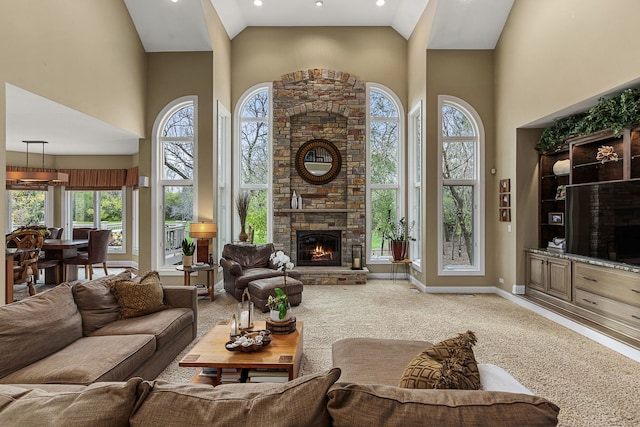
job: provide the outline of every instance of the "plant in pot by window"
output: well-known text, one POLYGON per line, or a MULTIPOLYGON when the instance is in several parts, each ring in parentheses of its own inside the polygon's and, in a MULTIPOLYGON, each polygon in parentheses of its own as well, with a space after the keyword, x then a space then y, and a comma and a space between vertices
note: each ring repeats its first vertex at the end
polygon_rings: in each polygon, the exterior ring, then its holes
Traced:
POLYGON ((415 222, 408 225, 404 217, 399 220, 400 221, 394 222, 390 221, 379 228, 382 234, 383 240, 389 240, 394 261, 400 261, 407 258, 408 246, 408 241, 415 241, 416 239, 411 235, 415 222))
POLYGON ((241 229, 238 239, 242 242, 246 242, 249 236, 246 232, 246 221, 248 213, 251 200, 251 193, 246 191, 245 191, 238 194, 235 201, 236 207, 240 221, 241 229))
POLYGON ((193 255, 195 251, 195 243, 186 239, 183 239, 181 244, 182 248, 183 256, 183 260, 182 262, 183 266, 191 266, 193 263, 193 255))

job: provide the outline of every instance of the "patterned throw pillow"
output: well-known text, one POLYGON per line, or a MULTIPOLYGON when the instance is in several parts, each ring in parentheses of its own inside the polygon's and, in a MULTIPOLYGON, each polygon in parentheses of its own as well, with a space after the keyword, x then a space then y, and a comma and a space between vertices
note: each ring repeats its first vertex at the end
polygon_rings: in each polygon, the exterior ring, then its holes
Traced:
POLYGON ((163 310, 167 308, 163 299, 164 295, 158 272, 149 272, 137 283, 130 280, 122 280, 114 282, 111 286, 111 290, 115 295, 121 307, 120 318, 128 318, 141 316, 163 310))
POLYGON ((400 380, 399 387, 419 389, 454 389, 479 390, 481 385, 479 372, 472 348, 477 341, 474 332, 468 331, 467 332, 428 347, 414 358, 406 367, 400 380))

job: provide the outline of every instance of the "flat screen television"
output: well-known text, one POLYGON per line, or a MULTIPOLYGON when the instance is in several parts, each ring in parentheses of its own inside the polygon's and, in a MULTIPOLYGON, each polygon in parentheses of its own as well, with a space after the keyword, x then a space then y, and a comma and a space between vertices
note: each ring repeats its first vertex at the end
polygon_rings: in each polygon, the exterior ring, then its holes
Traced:
POLYGON ((635 265, 640 265, 640 181, 625 181, 572 186, 568 186, 566 192, 566 222, 567 252, 569 253, 635 265))

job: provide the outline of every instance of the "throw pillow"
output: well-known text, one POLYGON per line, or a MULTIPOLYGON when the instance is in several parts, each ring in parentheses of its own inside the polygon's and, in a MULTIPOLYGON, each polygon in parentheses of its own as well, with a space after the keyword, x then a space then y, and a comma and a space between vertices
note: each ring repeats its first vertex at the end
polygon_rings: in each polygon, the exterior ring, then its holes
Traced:
POLYGON ((141 316, 166 309, 167 307, 164 303, 164 294, 158 272, 149 272, 141 279, 139 283, 129 280, 123 280, 114 282, 111 286, 111 290, 115 295, 121 307, 121 318, 128 318, 141 316))
POLYGON ((414 358, 406 367, 400 380, 399 387, 405 388, 428 389, 456 389, 479 390, 481 386, 479 372, 472 348, 477 341, 474 332, 468 331, 467 332, 428 347, 414 358))

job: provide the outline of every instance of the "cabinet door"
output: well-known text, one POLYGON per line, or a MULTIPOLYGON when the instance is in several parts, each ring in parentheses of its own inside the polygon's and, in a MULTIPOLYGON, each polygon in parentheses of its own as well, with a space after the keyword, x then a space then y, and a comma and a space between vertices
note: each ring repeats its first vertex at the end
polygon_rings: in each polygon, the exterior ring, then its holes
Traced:
POLYGON ((548 280, 548 287, 547 292, 551 295, 571 302, 571 265, 570 261, 561 259, 550 258, 547 260, 548 280))
POLYGON ((546 291, 545 287, 546 281, 546 257, 535 254, 528 253, 527 256, 527 265, 528 269, 527 282, 527 286, 542 291, 546 291))

